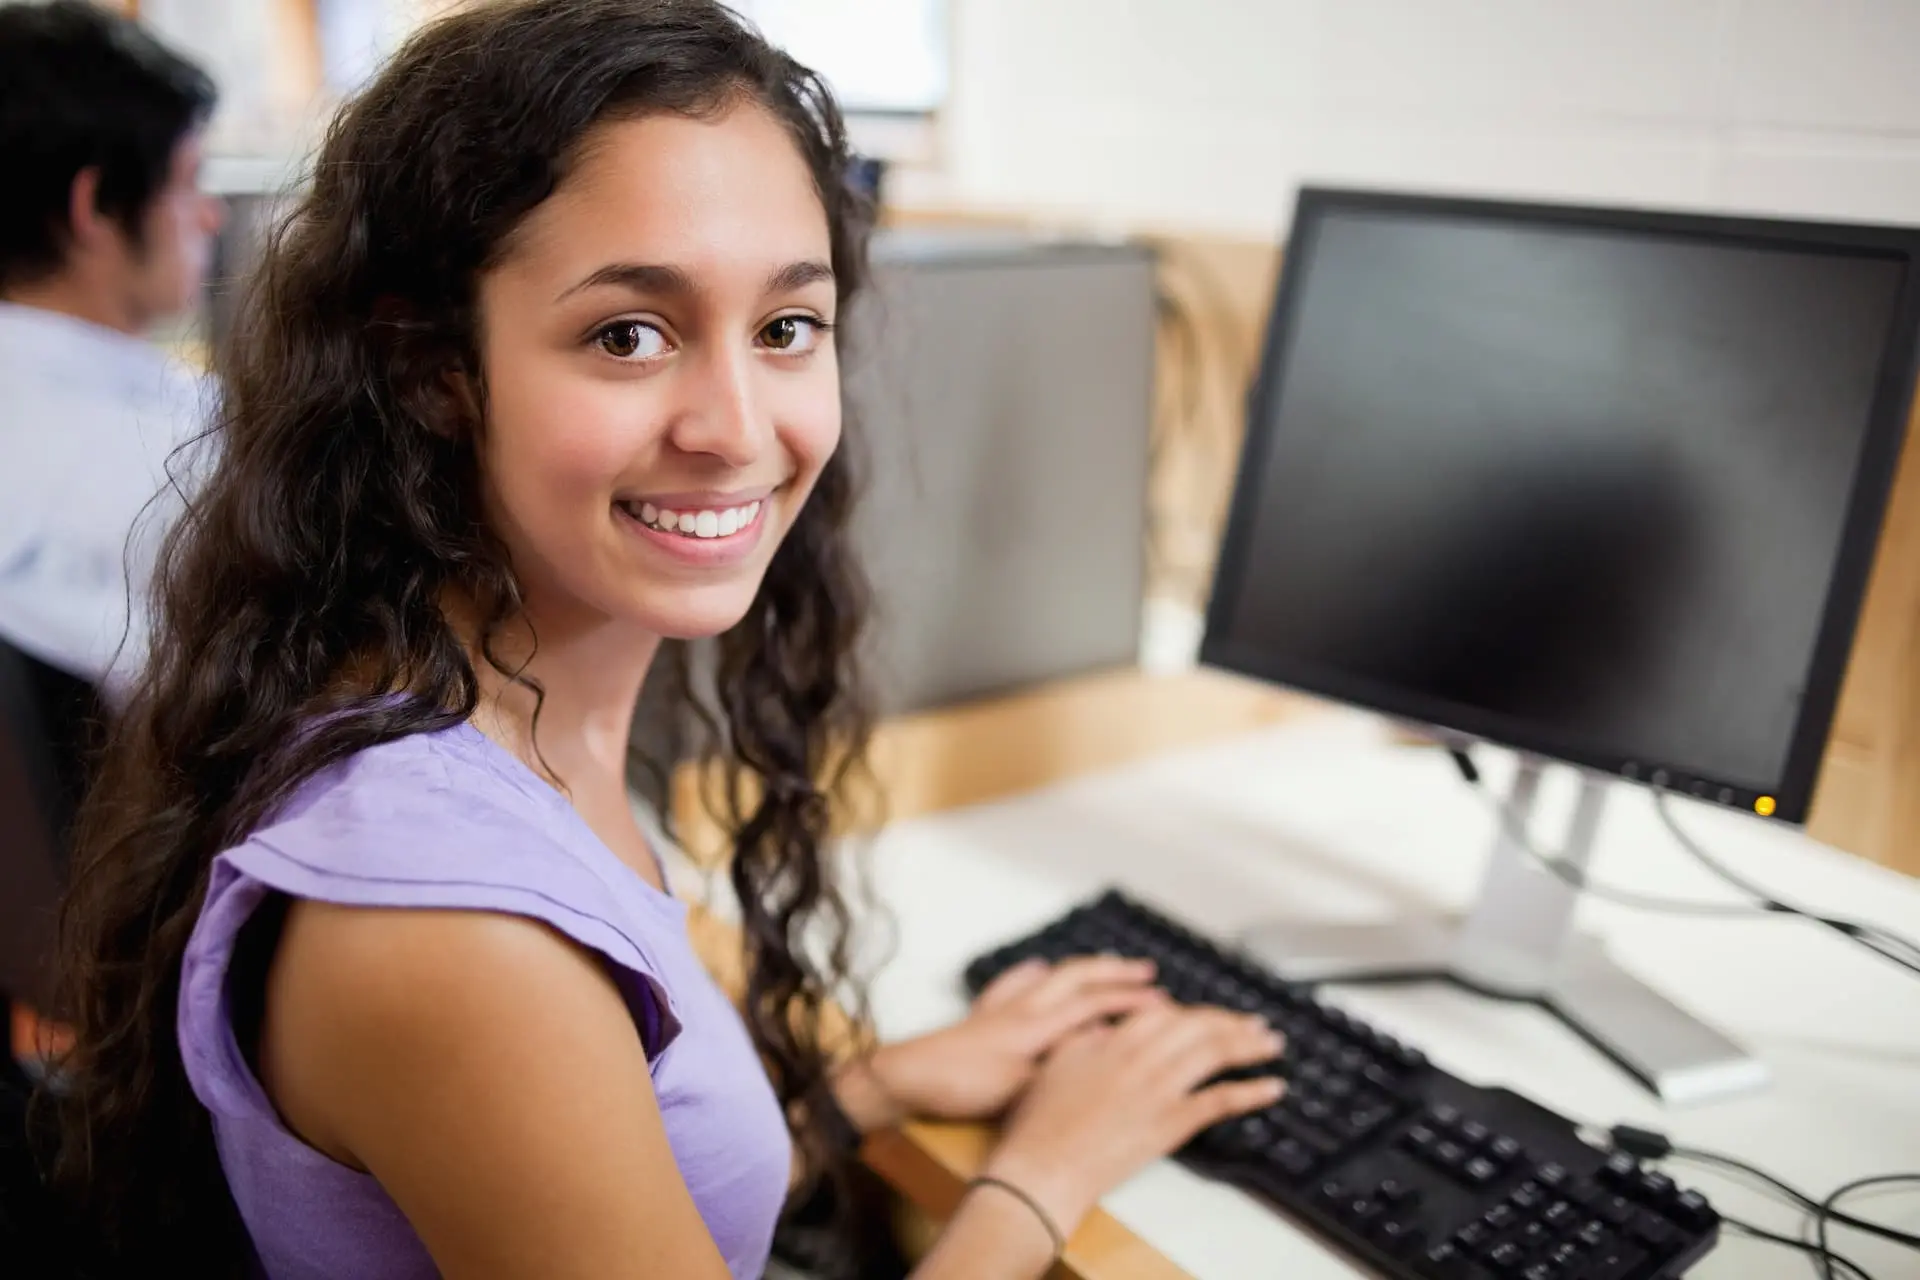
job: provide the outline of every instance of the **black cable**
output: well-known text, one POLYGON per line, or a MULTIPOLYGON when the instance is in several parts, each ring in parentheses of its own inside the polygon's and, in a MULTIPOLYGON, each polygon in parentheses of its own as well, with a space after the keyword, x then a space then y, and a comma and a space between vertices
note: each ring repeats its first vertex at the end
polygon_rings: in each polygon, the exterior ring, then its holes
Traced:
POLYGON ((1920 945, 1881 926, 1821 915, 1780 900, 1758 884, 1743 877, 1711 856, 1675 819, 1668 803, 1670 793, 1661 787, 1653 792, 1656 811, 1662 822, 1684 851, 1707 870, 1728 884, 1756 899, 1768 911, 1795 916, 1825 927, 1860 947, 1920 975, 1920 945), (1901 956, 1883 944, 1890 941, 1911 956, 1901 956))
POLYGON ((1820 1202, 1767 1171, 1737 1158, 1701 1149, 1676 1146, 1662 1133, 1629 1125, 1617 1125, 1605 1131, 1609 1147, 1645 1161, 1679 1160, 1720 1166, 1756 1178, 1812 1217, 1816 1227, 1816 1240, 1812 1243, 1777 1234, 1722 1214, 1722 1221, 1748 1234, 1811 1254, 1823 1280, 1833 1280, 1835 1263, 1864 1280, 1873 1280, 1862 1266, 1831 1248, 1827 1235, 1828 1223, 1836 1223, 1883 1238, 1906 1248, 1920 1250, 1920 1235, 1840 1212, 1836 1205, 1842 1197, 1870 1186, 1912 1182, 1920 1185, 1920 1173, 1876 1175, 1846 1183, 1820 1202))
POLYGON ((1712 858, 1675 821, 1665 801, 1671 793, 1661 789, 1654 792, 1656 812, 1686 853, 1728 884, 1758 901, 1751 904, 1723 904, 1643 895, 1600 882, 1564 858, 1541 851, 1506 805, 1480 787, 1480 775, 1465 746, 1450 744, 1445 748, 1463 779, 1487 800, 1508 836, 1530 857, 1571 887, 1596 898, 1645 911, 1705 918, 1748 918, 1781 915, 1801 918, 1832 930, 1872 953, 1920 976, 1920 945, 1879 925, 1824 916, 1781 901, 1712 858))
POLYGON ((1790 1204, 1809 1214, 1817 1212, 1820 1204, 1796 1188, 1764 1170, 1735 1158, 1704 1150, 1673 1146, 1665 1156, 1654 1158, 1716 1166, 1743 1174, 1758 1180, 1776 1192, 1790 1204))
POLYGON ((1859 1264, 1829 1248, 1765 1229, 1721 1213, 1720 1218, 1725 1225, 1746 1235, 1809 1255, 1823 1274, 1822 1280, 1834 1280, 1833 1264, 1837 1264, 1853 1274, 1856 1280, 1875 1280, 1874 1276, 1859 1264))
MULTIPOLYGON (((1920 1250, 1920 1235, 1856 1217, 1831 1208, 1823 1209, 1823 1204, 1762 1169, 1732 1157, 1698 1149, 1675 1146, 1671 1148, 1668 1158, 1722 1166, 1756 1178, 1774 1188, 1798 1207, 1810 1214, 1825 1213, 1830 1220, 1856 1230, 1875 1235, 1912 1249, 1920 1250)), ((1892 1175, 1901 1179, 1907 1175, 1892 1175)))
POLYGON ((1499 799, 1480 786, 1480 776, 1467 750, 1459 746, 1447 746, 1447 752, 1463 778, 1489 806, 1507 836, 1527 855, 1569 886, 1596 898, 1641 910, 1686 916, 1714 918, 1750 918, 1774 914, 1765 908, 1749 904, 1717 903, 1672 899, 1640 894, 1600 882, 1563 857, 1546 853, 1535 845, 1525 827, 1499 799))
MULTIPOLYGON (((1920 1185, 1920 1172, 1876 1175, 1857 1179, 1836 1189, 1821 1204, 1814 1217, 1817 1249, 1816 1262, 1821 1270, 1822 1280, 1833 1280, 1833 1273, 1829 1259, 1838 1258, 1828 1246, 1828 1230, 1830 1222, 1843 1220, 1837 1209, 1838 1202, 1846 1195, 1874 1186, 1905 1184, 1920 1185)), ((1860 1229, 1859 1219, 1845 1218, 1846 1223, 1860 1229)), ((1893 1230, 1875 1224, 1872 1228, 1884 1234, 1893 1230)), ((1902 1237, 1907 1233, 1893 1233, 1902 1237)))

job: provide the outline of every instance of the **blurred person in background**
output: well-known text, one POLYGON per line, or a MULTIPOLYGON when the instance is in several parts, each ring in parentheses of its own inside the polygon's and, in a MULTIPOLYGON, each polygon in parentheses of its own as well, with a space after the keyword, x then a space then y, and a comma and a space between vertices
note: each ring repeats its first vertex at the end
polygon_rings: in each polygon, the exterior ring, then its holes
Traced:
POLYGON ((850 1171, 861 1135, 912 1117, 1008 1118, 1001 1142, 917 1273, 925 1280, 1034 1280, 1101 1195, 1208 1125, 1277 1100, 1277 1079, 1214 1079, 1279 1057, 1279 1040, 1258 1018, 1170 1003, 1144 964, 1110 957, 1017 966, 949 1028, 882 1045, 861 1025, 837 1053, 827 1003, 857 995, 828 819, 868 737, 859 644, 866 597, 848 532, 856 482, 844 435, 835 321, 862 285, 869 209, 849 188, 846 131, 825 86, 714 0, 508 0, 459 9, 421 31, 332 124, 305 196, 266 248, 223 359, 216 466, 164 551, 150 664, 114 727, 78 833, 63 969, 76 1043, 59 1062, 60 1176, 110 1274, 481 1280, 759 1280, 793 1187, 850 1171), (668 837, 634 809, 626 781, 631 724, 643 681, 665 642, 718 637, 715 762, 724 769, 746 992, 736 1007, 700 964, 660 858, 668 837))
MULTIPOLYGON (((26 693, 50 757, 53 793, 38 797, 52 842, 62 844, 85 781, 87 741, 104 695, 117 702, 144 649, 147 582, 159 534, 174 508, 162 499, 168 456, 203 429, 203 383, 143 337, 155 325, 188 309, 199 294, 220 209, 199 191, 200 133, 216 99, 212 81, 130 21, 83 3, 0 5, 0 629, 11 694, 26 693)), ((11 992, 0 992, 0 1240, 40 1224, 24 1198, 27 1165, 17 1157, 28 1081, 9 1051, 38 1052, 37 1033, 14 1045, 11 992)), ((25 857, 34 837, 11 829, 0 834, 0 854, 25 857)))
MULTIPOLYGON (((32 658, 110 692, 137 668, 145 643, 145 595, 158 538, 179 506, 168 458, 205 429, 206 382, 146 337, 156 326, 192 308, 200 293, 223 208, 200 190, 201 134, 215 101, 215 85, 198 67, 164 47, 135 22, 75 0, 0 7, 0 303, 0 638, 32 658)), ((185 453, 171 463, 176 479, 185 480, 185 453)))

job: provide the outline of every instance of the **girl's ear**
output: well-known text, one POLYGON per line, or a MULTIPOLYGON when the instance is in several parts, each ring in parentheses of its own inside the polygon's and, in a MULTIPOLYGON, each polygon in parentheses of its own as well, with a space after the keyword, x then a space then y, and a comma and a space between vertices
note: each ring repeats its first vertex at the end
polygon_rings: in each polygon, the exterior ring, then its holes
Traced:
POLYGON ((389 378, 396 398, 410 418, 430 433, 450 440, 478 430, 483 420, 482 397, 476 372, 469 370, 454 341, 440 328, 421 320, 416 309, 405 299, 390 295, 377 299, 372 309, 371 326, 385 350, 389 378))

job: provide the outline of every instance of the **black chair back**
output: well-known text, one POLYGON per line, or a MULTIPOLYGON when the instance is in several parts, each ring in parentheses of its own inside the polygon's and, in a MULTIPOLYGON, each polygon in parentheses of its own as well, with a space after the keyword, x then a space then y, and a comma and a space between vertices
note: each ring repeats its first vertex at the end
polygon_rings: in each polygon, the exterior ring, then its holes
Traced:
POLYGON ((68 840, 85 784, 93 737, 100 723, 99 706, 91 685, 0 642, 0 1273, 51 1277, 72 1275, 74 1259, 61 1235, 57 1205, 41 1176, 48 1143, 31 1139, 28 1115, 29 1079, 7 1054, 9 993, 44 1005, 50 979, 57 904, 66 877, 68 840))
POLYGON ((91 685, 0 641, 0 992, 44 998, 57 902, 66 877, 68 839, 85 785, 92 744, 100 722, 100 707, 91 685))

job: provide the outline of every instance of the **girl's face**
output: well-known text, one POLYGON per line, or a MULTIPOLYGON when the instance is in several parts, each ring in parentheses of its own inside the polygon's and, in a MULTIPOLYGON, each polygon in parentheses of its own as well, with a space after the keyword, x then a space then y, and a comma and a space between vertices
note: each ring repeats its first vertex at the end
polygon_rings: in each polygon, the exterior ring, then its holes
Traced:
POLYGON ((489 520, 506 545, 535 616, 565 627, 619 621, 667 638, 694 638, 723 632, 742 618, 782 537, 790 529, 841 434, 839 379, 831 329, 837 304, 827 219, 806 163, 780 122, 756 105, 743 103, 707 120, 661 115, 597 127, 565 181, 522 223, 501 262, 479 281, 480 349, 487 399, 480 448, 489 520))

